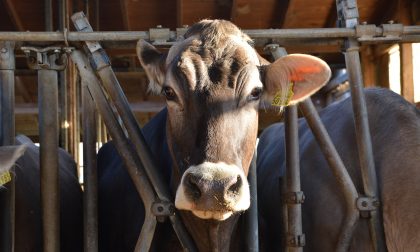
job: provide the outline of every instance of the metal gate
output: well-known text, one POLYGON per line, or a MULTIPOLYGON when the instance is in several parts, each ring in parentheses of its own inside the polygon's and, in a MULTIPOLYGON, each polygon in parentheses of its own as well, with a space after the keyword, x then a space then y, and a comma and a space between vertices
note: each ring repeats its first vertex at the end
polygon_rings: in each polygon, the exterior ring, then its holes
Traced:
MULTIPOLYGON (((125 43, 143 39, 155 41, 154 45, 169 45, 186 30, 180 29, 176 32, 153 29, 148 32, 94 32, 83 13, 76 13, 71 18, 78 32, 70 32, 65 29, 59 32, 0 32, 0 134, 0 145, 12 145, 14 140, 14 49, 23 50, 28 58, 30 67, 38 71, 41 151, 41 165, 45 175, 42 179, 42 200, 45 251, 59 251, 59 200, 56 194, 58 186, 57 161, 58 129, 50 125, 58 125, 58 80, 69 56, 80 72, 84 130, 85 190, 85 251, 98 251, 97 218, 96 137, 96 113, 100 114, 117 147, 138 192, 146 206, 146 217, 136 247, 136 251, 146 251, 150 246, 158 219, 169 218, 182 246, 189 251, 196 251, 195 246, 177 214, 168 188, 156 172, 154 160, 109 62, 108 57, 98 41, 125 43), (64 45, 57 47, 14 47, 17 42, 58 42, 64 45), (75 42, 83 42, 84 53, 69 46, 75 42), (127 135, 133 144, 128 144, 127 135)), ((365 101, 362 90, 363 85, 359 54, 359 43, 408 42, 420 41, 420 26, 403 26, 399 24, 385 24, 379 27, 372 25, 359 25, 356 0, 336 0, 339 28, 247 30, 243 31, 254 39, 257 46, 266 46, 275 59, 286 54, 279 45, 287 46, 291 39, 296 43, 338 44, 342 45, 349 74, 358 148, 362 172, 364 192, 357 192, 310 99, 306 100, 299 105, 341 187, 347 206, 347 214, 336 251, 347 251, 360 213, 369 216, 371 236, 376 251, 385 251, 377 184, 365 101)), ((287 185, 287 213, 288 222, 285 230, 288 235, 286 247, 290 251, 302 251, 305 239, 302 229, 300 205, 304 197, 300 188, 297 122, 297 106, 292 106, 286 109, 287 185)), ((0 251, 12 251, 14 239, 14 181, 8 184, 8 196, 2 204, 6 206, 1 212, 0 251)), ((258 251, 258 225, 256 201, 253 201, 248 217, 248 251, 258 251)), ((256 200, 255 155, 250 174, 252 198, 256 200)))

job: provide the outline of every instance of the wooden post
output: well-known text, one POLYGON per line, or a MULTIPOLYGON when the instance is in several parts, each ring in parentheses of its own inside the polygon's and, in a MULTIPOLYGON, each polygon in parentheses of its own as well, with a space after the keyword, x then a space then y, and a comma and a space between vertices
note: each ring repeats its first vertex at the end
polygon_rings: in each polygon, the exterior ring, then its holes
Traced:
POLYGON ((412 44, 410 43, 401 43, 400 46, 400 67, 401 89, 401 95, 407 100, 412 103, 414 102, 414 91, 413 68, 413 63, 412 44))

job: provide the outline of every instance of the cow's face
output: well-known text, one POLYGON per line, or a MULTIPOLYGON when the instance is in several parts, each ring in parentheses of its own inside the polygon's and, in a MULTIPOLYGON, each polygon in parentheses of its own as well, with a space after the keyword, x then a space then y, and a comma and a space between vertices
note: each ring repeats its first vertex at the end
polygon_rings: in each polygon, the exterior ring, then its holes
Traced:
POLYGON ((168 111, 167 126, 167 139, 175 166, 177 182, 175 205, 179 209, 191 211, 196 217, 203 219, 225 220, 233 214, 248 209, 250 202, 249 187, 246 178, 255 147, 258 124, 258 109, 262 99, 272 100, 281 90, 285 95, 289 83, 294 81, 293 90, 294 94, 290 99, 290 103, 294 103, 305 98, 320 88, 329 78, 331 72, 325 63, 313 57, 301 55, 287 56, 271 64, 262 59, 250 44, 251 40, 230 22, 219 20, 205 20, 192 26, 186 34, 185 39, 175 44, 167 54, 162 54, 145 41, 138 41, 137 52, 140 60, 151 82, 150 89, 163 94, 166 98, 168 111))

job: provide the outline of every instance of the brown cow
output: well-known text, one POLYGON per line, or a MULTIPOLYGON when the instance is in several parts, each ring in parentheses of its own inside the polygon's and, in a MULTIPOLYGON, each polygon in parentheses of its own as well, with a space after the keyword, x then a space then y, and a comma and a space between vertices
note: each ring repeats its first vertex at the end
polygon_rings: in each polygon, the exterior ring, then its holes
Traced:
MULTIPOLYGON (((284 99, 289 93, 290 82, 294 83, 291 87, 294 95, 290 97, 289 103, 296 103, 317 91, 330 78, 330 68, 318 58, 306 55, 290 55, 269 64, 259 56, 251 45, 251 39, 230 22, 222 20, 204 20, 190 27, 183 39, 172 46, 168 53, 164 54, 143 40, 138 42, 137 51, 140 61, 150 80, 150 89, 156 93, 161 93, 166 97, 167 107, 167 116, 161 116, 152 122, 153 126, 146 126, 144 132, 155 155, 160 161, 172 158, 172 166, 170 178, 171 189, 175 197, 175 204, 182 218, 200 251, 228 251, 231 247, 231 241, 240 214, 250 206, 250 197, 247 174, 256 143, 258 123, 258 109, 263 99, 271 103, 274 98, 284 99), (165 140, 168 144, 169 153, 162 152, 165 140)), ((134 246, 135 240, 128 244, 121 238, 113 238, 126 230, 122 226, 134 225, 140 217, 133 216, 127 217, 127 211, 122 204, 121 196, 130 194, 126 188, 122 189, 127 182, 117 178, 119 173, 115 159, 105 150, 98 157, 108 159, 103 162, 99 160, 101 172, 100 191, 109 194, 100 196, 100 207, 104 214, 102 220, 107 221, 106 213, 120 219, 110 220, 115 223, 103 228, 110 230, 107 237, 101 238, 107 245, 102 248, 110 250, 124 247, 128 250, 134 246), (124 223, 126 217, 130 223, 124 223)))

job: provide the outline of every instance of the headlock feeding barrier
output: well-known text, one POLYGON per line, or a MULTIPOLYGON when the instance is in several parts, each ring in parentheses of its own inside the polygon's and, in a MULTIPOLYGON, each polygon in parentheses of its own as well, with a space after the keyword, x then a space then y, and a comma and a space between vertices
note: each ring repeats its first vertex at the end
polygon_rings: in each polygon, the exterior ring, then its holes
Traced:
MULTIPOLYGON (((98 251, 96 144, 96 117, 100 114, 136 188, 145 205, 145 220, 136 245, 136 251, 149 251, 157 222, 169 218, 183 248, 188 251, 196 251, 195 246, 175 209, 169 189, 156 171, 156 164, 146 143, 144 137, 112 68, 107 55, 99 42, 111 47, 131 46, 139 39, 151 40, 158 46, 168 46, 185 33, 184 27, 173 31, 163 28, 154 28, 147 32, 94 32, 83 12, 71 16, 77 32, 70 32, 66 29, 61 32, 0 32, 0 145, 13 145, 15 133, 14 118, 14 83, 15 57, 14 50, 19 49, 25 53, 30 68, 38 71, 38 78, 41 180, 43 236, 44 251, 59 251, 60 245, 58 178, 58 136, 63 133, 57 129, 59 104, 58 77, 67 66, 68 57, 76 66, 81 80, 82 114, 84 154, 84 189, 85 251, 98 251), (39 46, 48 42, 58 42, 63 46, 45 47, 39 46), (36 47, 27 45, 36 41, 36 47)), ((385 24, 381 26, 360 24, 356 0, 336 0, 339 28, 244 30, 255 42, 255 46, 265 46, 275 59, 287 54, 283 47, 290 44, 327 45, 340 45, 343 49, 350 83, 358 149, 363 182, 363 193, 357 191, 310 99, 286 109, 286 191, 284 209, 279 209, 286 221, 283 232, 287 234, 284 245, 288 251, 302 251, 305 244, 305 237, 302 228, 301 205, 305 199, 300 184, 297 114, 297 105, 301 109, 339 185, 346 203, 346 215, 336 251, 348 251, 356 224, 362 215, 370 220, 369 231, 376 251, 386 251, 372 148, 366 105, 362 91, 363 84, 359 54, 360 43, 420 42, 420 26, 404 26, 400 24, 385 24)), ((7 196, 1 203, 0 251, 13 251, 14 241, 15 186, 13 178, 11 183, 7 184, 7 196)), ((249 174, 251 193, 251 208, 247 212, 247 242, 249 251, 258 251, 258 224, 255 152, 249 174)))

